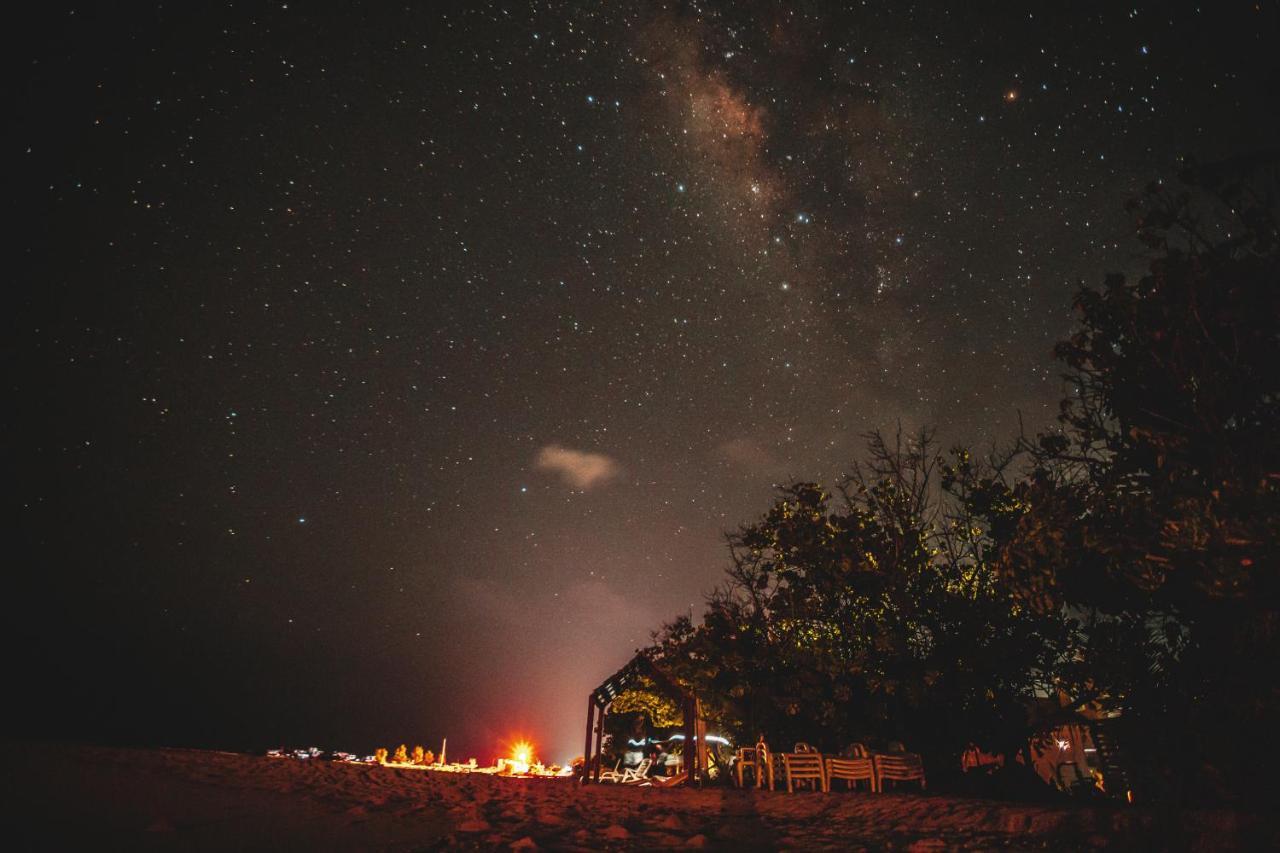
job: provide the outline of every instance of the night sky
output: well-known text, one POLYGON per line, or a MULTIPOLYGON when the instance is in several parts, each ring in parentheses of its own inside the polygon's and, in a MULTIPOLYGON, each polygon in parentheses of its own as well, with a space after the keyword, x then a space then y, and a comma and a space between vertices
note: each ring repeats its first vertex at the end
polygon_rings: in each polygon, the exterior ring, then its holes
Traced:
POLYGON ((55 9, 9 27, 18 70, 7 120, 11 254, 5 423, 11 534, 5 641, 22 729, 33 736, 246 748, 311 744, 360 750, 450 738, 450 757, 488 760, 515 734, 530 736, 550 762, 580 753, 586 694, 667 619, 700 607, 727 562, 723 533, 767 509, 773 484, 795 477, 833 483, 858 455, 861 432, 876 426, 938 424, 943 442, 982 445, 1051 423, 1064 390, 1050 350, 1070 329, 1076 283, 1144 263, 1123 204, 1153 178, 1172 178, 1184 154, 1211 161, 1275 143, 1277 124, 1276 3, 1018 4, 776 4, 345 5, 293 3, 55 9))

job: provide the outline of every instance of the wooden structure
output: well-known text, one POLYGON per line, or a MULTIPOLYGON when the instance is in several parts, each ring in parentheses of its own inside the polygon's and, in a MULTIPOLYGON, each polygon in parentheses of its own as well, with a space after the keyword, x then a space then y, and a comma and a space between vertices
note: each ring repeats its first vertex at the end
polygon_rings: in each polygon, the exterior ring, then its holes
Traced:
POLYGON ((707 768, 706 729, 698 699, 692 692, 686 690, 642 651, 593 691, 588 698, 583 782, 600 780, 605 716, 614 699, 640 678, 647 677, 663 695, 675 702, 682 709, 684 736, 684 760, 683 774, 687 780, 701 783, 705 777, 707 768))

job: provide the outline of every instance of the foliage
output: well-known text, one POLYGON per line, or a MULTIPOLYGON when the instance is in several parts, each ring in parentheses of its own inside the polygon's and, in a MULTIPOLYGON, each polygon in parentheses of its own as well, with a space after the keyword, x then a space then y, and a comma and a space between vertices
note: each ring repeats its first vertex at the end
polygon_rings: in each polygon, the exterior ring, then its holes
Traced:
POLYGON ((378 764, 387 764, 388 751, 384 748, 377 748, 375 751, 375 759, 378 764))
POLYGON ((645 715, 648 725, 658 727, 680 726, 683 721, 683 712, 674 701, 656 690, 649 679, 642 677, 637 679, 636 684, 620 693, 613 701, 610 708, 611 713, 641 713, 645 715))

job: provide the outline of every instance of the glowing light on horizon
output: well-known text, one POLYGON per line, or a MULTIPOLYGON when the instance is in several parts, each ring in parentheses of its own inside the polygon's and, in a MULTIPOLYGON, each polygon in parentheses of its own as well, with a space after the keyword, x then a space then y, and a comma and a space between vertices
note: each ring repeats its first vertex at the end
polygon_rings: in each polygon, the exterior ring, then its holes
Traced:
POLYGON ((511 745, 511 757, 505 760, 505 765, 513 774, 527 774, 535 763, 534 752, 534 746, 526 740, 520 740, 511 745))

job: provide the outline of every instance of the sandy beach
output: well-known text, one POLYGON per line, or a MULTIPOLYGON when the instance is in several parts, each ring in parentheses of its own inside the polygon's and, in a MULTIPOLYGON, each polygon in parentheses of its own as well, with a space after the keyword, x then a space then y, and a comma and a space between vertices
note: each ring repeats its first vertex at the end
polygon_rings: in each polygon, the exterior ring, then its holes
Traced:
POLYGON ((1260 837, 1257 824, 1225 812, 1183 815, 1177 827, 1142 809, 1020 805, 938 795, 901 794, 745 792, 731 789, 687 790, 578 785, 569 780, 529 779, 400 770, 379 766, 284 759, 185 749, 150 750, 15 744, 6 751, 10 759, 5 796, 5 834, 22 850, 104 849, 159 850, 321 850, 531 849, 572 850, 718 849, 926 850, 1143 848, 1172 846, 1203 850, 1252 847, 1260 837))

